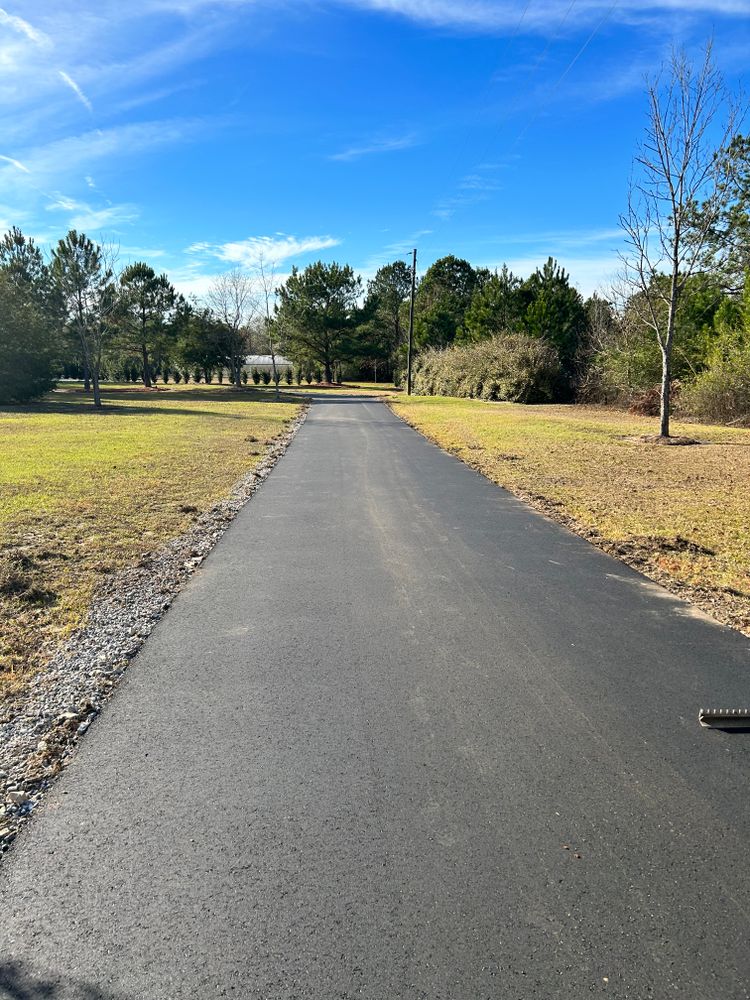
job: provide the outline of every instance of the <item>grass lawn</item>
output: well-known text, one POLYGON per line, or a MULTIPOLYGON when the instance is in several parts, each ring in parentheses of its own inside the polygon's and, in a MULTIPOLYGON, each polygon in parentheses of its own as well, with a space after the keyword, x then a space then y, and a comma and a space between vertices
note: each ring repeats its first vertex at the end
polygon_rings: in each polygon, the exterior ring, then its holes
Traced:
POLYGON ((436 443, 491 479, 677 592, 692 599, 716 617, 750 634, 750 430, 675 423, 672 432, 700 440, 699 446, 668 447, 631 440, 641 435, 658 433, 657 421, 606 409, 575 406, 526 406, 434 397, 400 397, 389 400, 394 411, 436 443))
POLYGON ((276 404, 266 393, 234 391, 225 386, 170 386, 158 393, 133 391, 133 387, 104 387, 105 411, 97 412, 75 384, 54 391, 40 404, 0 409, 0 695, 15 687, 82 620, 101 577, 131 563, 187 529, 196 516, 227 494, 232 484, 260 462, 270 444, 299 412, 300 403, 287 398, 276 404))

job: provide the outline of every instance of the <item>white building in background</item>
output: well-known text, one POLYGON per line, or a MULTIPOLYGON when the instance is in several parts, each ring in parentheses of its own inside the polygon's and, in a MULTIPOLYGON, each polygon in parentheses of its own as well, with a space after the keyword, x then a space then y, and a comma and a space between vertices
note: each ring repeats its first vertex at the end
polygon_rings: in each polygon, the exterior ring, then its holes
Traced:
MULTIPOLYGON (((273 361, 271 355, 251 355, 246 357, 243 369, 249 373, 254 369, 260 372, 264 371, 273 372, 273 361)), ((275 355, 276 367, 278 371, 285 371, 293 368, 293 363, 281 355, 275 355)))

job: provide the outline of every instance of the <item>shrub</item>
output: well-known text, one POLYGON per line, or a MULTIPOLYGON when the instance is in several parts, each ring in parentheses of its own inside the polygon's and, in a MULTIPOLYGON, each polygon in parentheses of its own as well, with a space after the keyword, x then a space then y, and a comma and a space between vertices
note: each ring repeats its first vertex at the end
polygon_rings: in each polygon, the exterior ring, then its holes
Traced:
POLYGON ((701 420, 717 422, 750 425, 750 348, 746 347, 726 357, 719 358, 691 384, 684 389, 680 401, 680 412, 701 420))
POLYGON ((251 375, 254 385, 259 385, 261 379, 261 375, 257 368, 254 367, 252 370, 251 375))
POLYGON ((303 379, 303 373, 301 368, 297 366, 294 377, 296 383, 299 387, 302 383, 303 379))
POLYGON ((242 383, 247 386, 248 380, 248 375, 247 370, 243 369, 241 375, 242 383))
POLYGON ((291 386, 293 382, 292 368, 287 367, 285 373, 285 380, 287 385, 291 386))
POLYGON ((271 373, 267 370, 262 371, 262 379, 264 386, 268 386, 271 381, 271 373))
POLYGON ((180 384, 182 376, 180 370, 176 367, 172 372, 173 379, 176 384, 180 384))
POLYGON ((550 401, 561 382, 561 368, 556 349, 546 341, 518 334, 493 337, 476 343, 452 346, 443 350, 430 349, 416 359, 413 370, 413 392, 422 395, 441 395, 527 403, 550 401))

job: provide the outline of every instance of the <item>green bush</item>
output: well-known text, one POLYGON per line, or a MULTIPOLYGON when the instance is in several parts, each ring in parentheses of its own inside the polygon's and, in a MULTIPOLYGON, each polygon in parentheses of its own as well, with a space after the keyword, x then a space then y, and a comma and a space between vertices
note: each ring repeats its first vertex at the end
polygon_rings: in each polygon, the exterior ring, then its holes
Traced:
POLYGON ((544 402, 553 399, 561 377, 561 366, 555 349, 547 341, 519 334, 492 337, 476 343, 457 345, 441 350, 430 349, 416 359, 413 369, 413 392, 422 395, 440 395, 528 403, 544 402))
POLYGON ((287 385, 291 386, 293 383, 293 378, 292 369, 289 367, 287 367, 285 373, 285 380, 287 385))
POLYGON ((302 384, 303 376, 303 372, 301 368, 297 367, 294 374, 294 378, 297 385, 299 386, 302 384))
POLYGON ((264 370, 261 374, 262 380, 264 386, 268 386, 271 381, 271 374, 268 370, 264 370))
POLYGON ((750 346, 725 357, 719 358, 690 384, 683 389, 680 401, 680 413, 702 420, 720 423, 732 423, 750 425, 750 346))
POLYGON ((248 375, 247 371, 243 368, 241 375, 242 384, 247 385, 248 381, 248 375))
POLYGON ((252 370, 251 375, 253 383, 257 386, 261 380, 261 375, 258 369, 254 367, 252 370))

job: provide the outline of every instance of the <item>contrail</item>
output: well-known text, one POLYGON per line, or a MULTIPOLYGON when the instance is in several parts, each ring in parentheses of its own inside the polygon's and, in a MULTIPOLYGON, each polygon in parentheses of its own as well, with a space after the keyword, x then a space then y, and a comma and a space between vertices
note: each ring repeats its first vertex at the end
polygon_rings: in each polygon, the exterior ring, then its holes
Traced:
POLYGON ((93 107, 89 99, 83 92, 79 86, 66 72, 59 70, 58 73, 61 78, 70 88, 89 111, 89 112, 93 112, 93 107))

